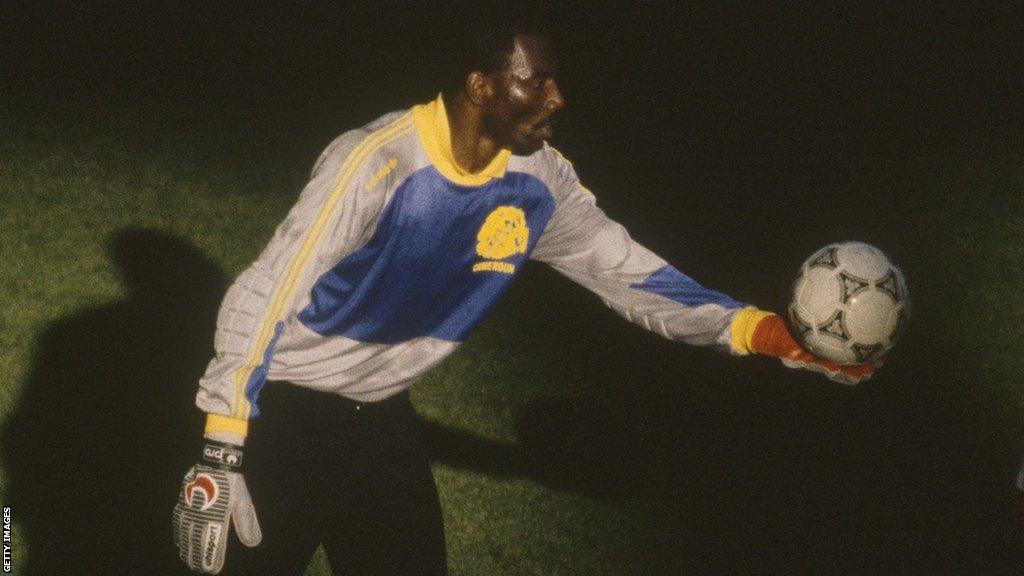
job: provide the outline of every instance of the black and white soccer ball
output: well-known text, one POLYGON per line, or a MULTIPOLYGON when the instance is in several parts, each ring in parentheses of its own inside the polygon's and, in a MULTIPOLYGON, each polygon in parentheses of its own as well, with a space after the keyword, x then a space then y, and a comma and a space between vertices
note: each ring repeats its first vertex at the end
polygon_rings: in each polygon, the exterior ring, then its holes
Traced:
POLYGON ((804 262, 794 285, 789 310, 789 317, 794 334, 804 347, 817 356, 832 360, 843 366, 877 361, 897 343, 907 325, 910 315, 910 297, 903 274, 881 250, 864 242, 848 241, 828 245, 816 252, 804 262))

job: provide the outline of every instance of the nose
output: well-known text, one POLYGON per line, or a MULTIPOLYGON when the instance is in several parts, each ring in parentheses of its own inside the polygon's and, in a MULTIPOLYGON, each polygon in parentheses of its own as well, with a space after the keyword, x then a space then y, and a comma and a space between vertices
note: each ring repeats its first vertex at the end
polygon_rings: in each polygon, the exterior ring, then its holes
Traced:
POLYGON ((545 106, 549 111, 554 112, 559 110, 565 106, 565 100, 556 82, 552 77, 548 83, 547 100, 546 98, 545 106))

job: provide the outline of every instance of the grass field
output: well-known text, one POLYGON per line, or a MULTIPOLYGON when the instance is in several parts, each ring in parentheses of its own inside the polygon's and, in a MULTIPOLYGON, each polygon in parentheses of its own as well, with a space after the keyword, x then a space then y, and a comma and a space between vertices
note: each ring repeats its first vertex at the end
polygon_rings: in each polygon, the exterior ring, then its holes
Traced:
MULTIPOLYGON (((444 512, 451 572, 457 575, 1018 573, 1024 561, 1024 505, 1011 485, 1024 447, 1024 236, 1024 145, 994 104, 961 121, 956 92, 930 104, 910 98, 874 110, 890 94, 851 97, 838 103, 797 99, 784 87, 744 93, 733 118, 712 85, 697 92, 686 129, 661 132, 659 112, 673 96, 627 99, 627 115, 589 82, 602 75, 574 77, 579 112, 566 118, 559 142, 607 210, 642 241, 700 281, 763 307, 781 310, 799 262, 824 242, 857 238, 880 245, 904 267, 914 298, 914 316, 907 336, 872 382, 851 390, 760 358, 738 360, 666 342, 622 321, 586 292, 538 265, 530 268, 465 346, 414 388, 413 400, 427 424, 444 512), (836 135, 837 113, 874 119, 836 135), (950 111, 950 122, 920 123, 936 111, 950 111)), ((215 309, 229 282, 256 256, 293 201, 318 151, 336 132, 433 94, 417 82, 400 94, 383 74, 349 86, 329 83, 311 96, 298 89, 261 92, 241 89, 194 96, 181 86, 153 96, 150 85, 71 95, 24 82, 0 101, 0 499, 14 511, 16 574, 180 574, 170 538, 170 511, 201 423, 191 406, 197 380, 210 356, 215 309), (341 112, 329 98, 347 101, 341 112)), ((306 574, 329 575, 325 559, 318 554, 306 574)), ((287 59, 315 53, 315 45, 300 45, 287 59)), ((734 77, 721 90, 750 83, 734 77)))

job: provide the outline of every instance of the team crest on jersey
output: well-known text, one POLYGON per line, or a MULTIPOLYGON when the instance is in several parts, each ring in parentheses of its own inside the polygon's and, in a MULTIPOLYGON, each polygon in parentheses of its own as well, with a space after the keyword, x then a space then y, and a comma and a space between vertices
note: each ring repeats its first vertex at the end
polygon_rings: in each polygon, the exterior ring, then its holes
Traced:
POLYGON ((489 214, 477 235, 476 253, 485 260, 474 265, 473 272, 493 271, 511 274, 515 272, 515 266, 511 263, 501 261, 512 256, 526 252, 529 239, 529 232, 524 211, 516 206, 500 206, 489 214))
POLYGON ((216 483, 212 476, 204 473, 196 475, 195 479, 188 483, 185 488, 185 502, 189 507, 193 507, 193 501, 197 493, 203 494, 203 503, 199 511, 204 511, 212 507, 217 500, 219 495, 219 491, 216 483))

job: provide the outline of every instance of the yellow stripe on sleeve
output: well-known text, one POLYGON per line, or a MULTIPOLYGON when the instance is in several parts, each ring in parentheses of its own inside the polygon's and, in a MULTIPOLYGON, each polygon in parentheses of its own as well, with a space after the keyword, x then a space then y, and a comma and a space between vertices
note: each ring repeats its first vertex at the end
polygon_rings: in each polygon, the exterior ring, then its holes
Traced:
POLYGON ((304 273, 311 256, 319 248, 325 227, 335 207, 344 195, 354 175, 367 157, 380 148, 410 131, 413 126, 411 114, 406 114, 390 125, 375 132, 363 140, 349 155, 342 167, 339 178, 318 215, 299 251, 290 264, 284 282, 272 296, 271 305, 261 325, 259 335, 247 361, 236 372, 233 385, 235 400, 232 418, 248 421, 252 408, 245 396, 245 387, 252 374, 262 364, 262 357, 274 334, 274 328, 288 303, 292 301, 298 281, 304 273))

